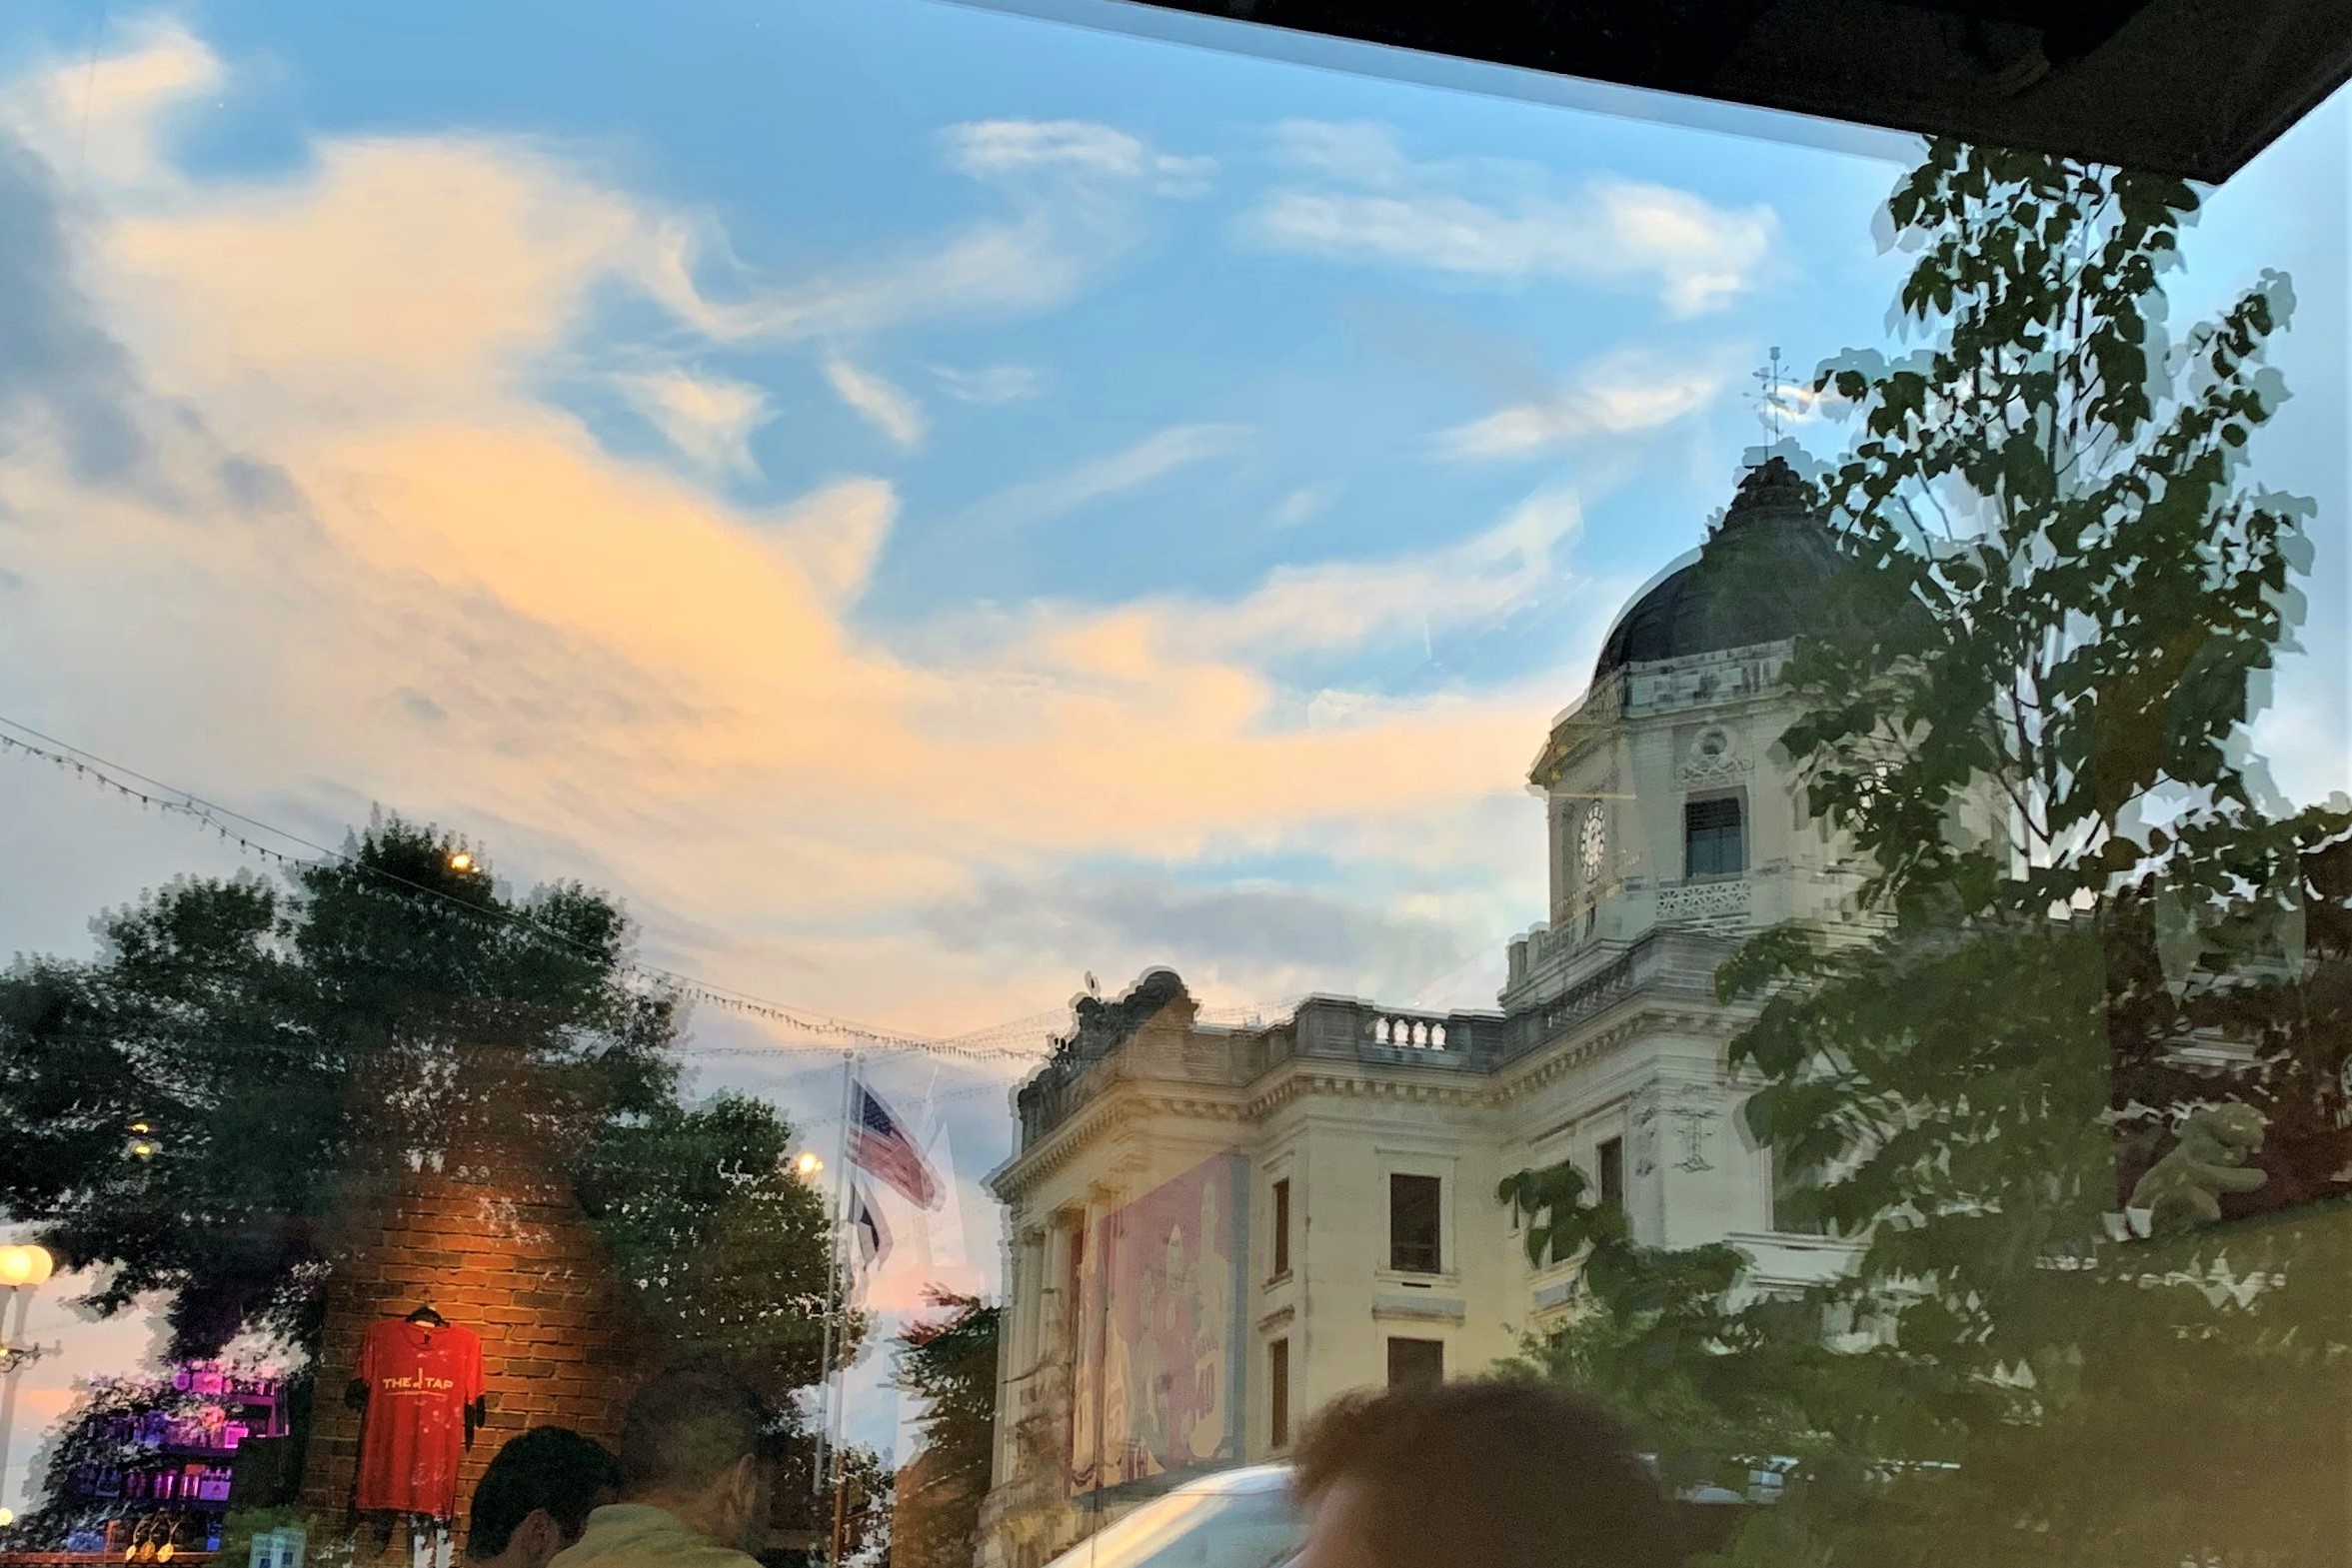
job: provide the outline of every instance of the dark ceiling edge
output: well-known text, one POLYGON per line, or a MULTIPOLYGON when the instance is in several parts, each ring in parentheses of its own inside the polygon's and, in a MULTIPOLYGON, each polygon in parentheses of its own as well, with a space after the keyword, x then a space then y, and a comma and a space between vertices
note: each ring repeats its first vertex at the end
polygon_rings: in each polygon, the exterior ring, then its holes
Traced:
POLYGON ((1920 134, 1786 108, 1630 85, 1176 9, 1134 0, 929 0, 934 3, 1253 59, 1736 137, 1811 148, 1902 169, 1914 165, 1925 137, 1920 134))

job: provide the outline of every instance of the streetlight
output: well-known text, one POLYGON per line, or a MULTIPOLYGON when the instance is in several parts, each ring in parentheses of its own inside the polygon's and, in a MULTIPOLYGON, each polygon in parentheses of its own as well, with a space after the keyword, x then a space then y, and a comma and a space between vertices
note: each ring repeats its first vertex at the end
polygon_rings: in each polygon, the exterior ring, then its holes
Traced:
MULTIPOLYGON (((0 1333, 0 1368, 5 1368, 0 1383, 0 1486, 4 1486, 7 1474, 7 1455, 12 1433, 21 1368, 42 1354, 41 1348, 24 1343, 33 1293, 54 1274, 55 1258, 43 1247, 27 1244, 0 1245, 0 1285, 4 1285, 16 1301, 14 1332, 0 1333)), ((13 1523, 13 1515, 0 1508, 0 1528, 13 1523)), ((0 1330, 6 1327, 5 1305, 0 1305, 0 1330)))
POLYGON ((795 1159, 794 1168, 802 1178, 812 1178, 824 1170, 824 1161, 813 1152, 804 1151, 795 1159))
POLYGON ((452 851, 448 857, 448 866, 454 871, 461 873, 469 872, 474 867, 474 858, 469 851, 461 850, 452 851))
POLYGON ((13 1289, 22 1286, 37 1286, 51 1277, 54 1271, 54 1259, 47 1250, 36 1245, 0 1245, 0 1285, 13 1289))

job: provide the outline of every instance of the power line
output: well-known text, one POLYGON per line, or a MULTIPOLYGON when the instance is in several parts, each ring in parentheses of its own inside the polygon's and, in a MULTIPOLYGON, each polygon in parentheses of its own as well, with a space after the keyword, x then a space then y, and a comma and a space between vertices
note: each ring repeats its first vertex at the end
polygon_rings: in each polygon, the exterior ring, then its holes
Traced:
POLYGON ((986 1042, 1029 1031, 1031 1025, 1059 1014, 1043 1013, 956 1036, 932 1037, 905 1035, 779 1002, 657 965, 612 956, 515 908, 485 908, 194 793, 0 715, 0 755, 15 751, 64 769, 123 798, 189 818, 245 852, 289 868, 335 864, 388 882, 441 906, 482 919, 498 921, 634 975, 674 995, 688 996, 824 1038, 856 1041, 879 1053, 926 1052, 975 1059, 1041 1059, 1043 1050, 996 1047, 986 1042), (272 847, 253 835, 267 836, 308 851, 308 857, 272 847))

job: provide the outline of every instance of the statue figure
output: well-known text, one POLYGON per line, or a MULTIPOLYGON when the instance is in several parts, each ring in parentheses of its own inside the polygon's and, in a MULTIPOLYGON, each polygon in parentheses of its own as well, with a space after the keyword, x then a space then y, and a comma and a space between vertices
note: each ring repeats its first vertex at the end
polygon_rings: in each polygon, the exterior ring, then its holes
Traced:
POLYGON ((2194 1108, 2183 1119, 2175 1146, 2149 1168, 2132 1190, 2128 1207, 2149 1212, 2151 1231, 2191 1228, 2221 1219, 2220 1194, 2250 1192, 2266 1185, 2268 1174, 2243 1162, 2263 1145, 2267 1121, 2261 1112, 2239 1101, 2194 1108))

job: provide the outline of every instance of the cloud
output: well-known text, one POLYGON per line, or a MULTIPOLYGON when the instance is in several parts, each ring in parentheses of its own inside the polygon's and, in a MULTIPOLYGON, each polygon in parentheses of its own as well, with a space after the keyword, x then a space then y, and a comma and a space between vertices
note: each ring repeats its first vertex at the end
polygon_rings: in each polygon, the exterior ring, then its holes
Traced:
POLYGON ((92 481, 116 481, 148 469, 150 446, 131 409, 144 394, 126 353, 93 319, 91 305, 73 279, 64 223, 48 168, 14 136, 0 132, 0 300, 5 324, 0 326, 0 457, 25 443, 52 444, 77 476, 92 481))
POLYGON ((748 475, 758 471, 750 449, 750 437, 772 414, 766 393, 754 385, 726 378, 700 376, 680 369, 652 373, 626 374, 615 379, 628 402, 685 456, 704 469, 748 475))
POLYGON ((827 380, 841 400, 898 445, 910 448, 920 446, 929 427, 922 406, 910 395, 875 373, 863 370, 846 359, 837 356, 829 359, 824 368, 827 380))
POLYGON ((952 166, 976 178, 1006 178, 1044 170, 1121 181, 1148 182, 1159 195, 1181 198, 1205 194, 1217 168, 1213 159, 1162 154, 1134 135, 1096 122, 1066 120, 1040 121, 1001 119, 951 126, 944 134, 952 166))
POLYGON ((976 520, 988 526, 1032 523, 1059 517, 1099 501, 1142 489, 1176 472, 1232 452, 1250 435, 1249 427, 1227 424, 1197 423, 1167 427, 1115 453, 1081 464, 1063 473, 1007 487, 981 503, 975 510, 976 520))
POLYGON ((1453 968, 1486 945, 1473 911, 1442 905, 1421 911, 1369 904, 1359 889, 1298 887, 1259 880, 1207 887, 1143 872, 1077 873, 1046 877, 988 878, 968 892, 933 904, 922 915, 923 928, 947 949, 987 956, 1011 952, 1057 958, 1070 970, 1097 969, 1114 985, 1156 963, 1174 963, 1192 973, 1249 973, 1260 991, 1244 999, 1278 1004, 1285 987, 1399 985, 1416 984, 1453 968))
POLYGON ((830 605, 843 608, 855 602, 868 585, 897 515, 898 499, 890 486, 874 479, 841 482, 802 501, 775 526, 775 535, 823 600, 830 605))
POLYGON ((1327 508, 1335 493, 1335 486, 1325 483, 1302 486, 1287 493, 1269 515, 1268 523, 1277 528, 1290 528, 1300 526, 1318 516, 1327 508))
POLYGON ((1672 314, 1682 318, 1718 309, 1752 288, 1772 253, 1778 222, 1768 205, 1729 211, 1675 188, 1595 174, 1568 188, 1536 167, 1496 161, 1412 163, 1376 127, 1291 124, 1277 134, 1277 156, 1312 182, 1276 189, 1241 221, 1243 238, 1273 249, 1337 260, 1382 263, 1501 283, 1559 278, 1654 292, 1672 314))
POLYGON ((1581 511, 1573 492, 1549 489, 1530 497, 1484 531, 1452 544, 1384 559, 1277 566, 1254 592, 1228 606, 1194 605, 1169 617, 1173 634, 1222 652, 1288 652, 1349 650, 1380 636, 1419 635, 1430 628, 1454 628, 1492 622, 1566 586, 1563 556, 1581 527, 1581 511))
POLYGON ((1142 232, 1136 193, 1185 198, 1206 191, 1214 162, 1160 153, 1130 134, 1094 122, 997 120, 950 126, 941 137, 949 166, 1004 193, 1013 208, 1009 215, 978 220, 930 244, 777 287, 740 262, 711 222, 669 214, 653 239, 645 271, 650 289, 678 315, 712 338, 730 342, 778 342, 862 338, 895 327, 960 316, 999 316, 1039 311, 1062 303, 1127 253, 1142 232))
POLYGON ((1658 428, 1710 404, 1729 383, 1730 373, 1717 357, 1697 360, 1672 358, 1649 352, 1618 352, 1582 366, 1549 397, 1508 407, 1475 421, 1441 432, 1434 440, 1440 452, 1456 459, 1523 458, 1593 438, 1626 436, 1658 428))
MULTIPOLYGON (((924 621, 878 633, 854 614, 891 542, 901 501, 886 480, 845 473, 781 508, 751 505, 707 483, 755 420, 751 399, 679 364, 676 324, 598 308, 613 290, 644 290, 668 214, 539 144, 447 131, 313 140, 285 173, 152 168, 146 188, 96 187, 70 281, 128 385, 162 388, 121 414, 174 490, 173 503, 83 473, 57 441, 19 445, 0 466, 11 570, 29 586, 0 618, 0 692, 89 716, 141 766, 319 832, 364 815, 370 802, 477 830, 520 877, 582 875, 627 897, 654 961, 779 989, 805 1006, 948 1033, 1068 995, 1062 957, 947 951, 920 917, 1000 878, 1017 881, 1145 843, 1172 863, 1345 834, 1352 843, 1435 841, 1497 787, 1514 791, 1531 742, 1562 698, 1552 678, 1323 707, 1280 661, 1485 621, 1579 588, 1567 567, 1574 498, 1548 494, 1434 549, 1280 569, 1233 597, 1016 606, 973 632, 924 621), (692 464, 615 452, 548 389, 628 376, 692 464), (183 409, 226 431, 259 484, 227 484, 220 449, 181 439, 183 409)), ((1052 515, 1135 491, 1240 449, 1244 427, 1179 424, 998 498, 1008 516, 1052 515)), ((1216 985, 1313 966, 1272 953, 1217 959, 1216 985)), ((721 231, 697 230, 706 262, 726 255, 721 231)))
POLYGON ((1043 384, 1043 375, 1037 368, 1011 364, 1003 364, 970 371, 932 366, 931 373, 948 395, 960 401, 985 406, 996 406, 1024 400, 1037 395, 1043 384))
POLYGON ((123 21, 110 32, 121 45, 99 59, 54 59, 35 66, 9 82, 10 91, 0 105, 0 125, 28 142, 49 164, 79 181, 93 181, 119 191, 151 192, 172 179, 165 144, 176 114, 192 100, 223 90, 229 75, 218 55, 177 20, 163 15, 123 21))

